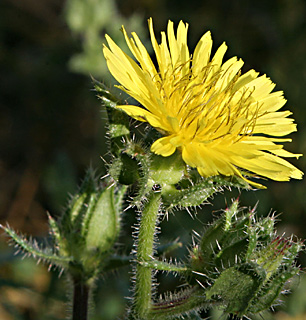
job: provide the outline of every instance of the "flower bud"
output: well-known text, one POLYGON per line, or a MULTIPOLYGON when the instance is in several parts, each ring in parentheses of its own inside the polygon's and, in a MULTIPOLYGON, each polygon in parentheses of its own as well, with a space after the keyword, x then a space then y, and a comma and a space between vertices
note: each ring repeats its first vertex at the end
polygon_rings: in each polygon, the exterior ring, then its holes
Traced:
POLYGON ((207 228, 198 245, 191 250, 190 265, 192 272, 189 281, 193 286, 196 280, 205 290, 205 297, 209 302, 221 304, 225 312, 240 317, 268 309, 275 304, 286 282, 298 273, 299 269, 293 265, 298 252, 302 250, 303 244, 299 241, 294 242, 291 238, 276 237, 274 229, 274 218, 270 216, 255 222, 253 209, 246 213, 238 209, 238 202, 236 201, 225 211, 223 215, 207 228))
POLYGON ((56 228, 53 220, 53 233, 55 236, 60 256, 71 257, 70 272, 76 273, 81 272, 90 278, 99 271, 99 267, 110 254, 120 229, 119 210, 118 202, 121 202, 122 192, 119 197, 115 192, 114 187, 104 188, 98 185, 97 180, 92 170, 89 169, 78 193, 74 195, 56 228))

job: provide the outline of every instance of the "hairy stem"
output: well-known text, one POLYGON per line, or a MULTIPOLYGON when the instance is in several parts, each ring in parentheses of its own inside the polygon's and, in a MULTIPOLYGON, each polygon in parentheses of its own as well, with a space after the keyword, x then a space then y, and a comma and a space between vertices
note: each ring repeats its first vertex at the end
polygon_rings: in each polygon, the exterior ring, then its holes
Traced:
MULTIPOLYGON (((154 237, 158 216, 160 204, 160 194, 152 192, 148 198, 148 200, 145 204, 143 212, 142 212, 139 230, 137 242, 137 262, 143 262, 152 260, 154 249, 154 237)), ((133 311, 134 315, 139 319, 145 319, 151 307, 152 293, 152 270, 143 266, 139 263, 136 268, 136 276, 135 293, 133 311)))
POLYGON ((83 282, 78 279, 73 279, 73 299, 72 316, 72 320, 87 320, 88 318, 88 305, 90 288, 88 284, 85 282, 83 282))

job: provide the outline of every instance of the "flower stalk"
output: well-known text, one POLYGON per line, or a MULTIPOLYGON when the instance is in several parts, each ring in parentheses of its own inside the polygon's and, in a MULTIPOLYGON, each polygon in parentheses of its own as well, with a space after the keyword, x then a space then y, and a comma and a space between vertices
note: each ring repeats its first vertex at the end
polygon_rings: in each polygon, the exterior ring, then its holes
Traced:
POLYGON ((156 225, 157 227, 159 213, 161 196, 159 192, 154 192, 152 191, 145 204, 140 218, 140 222, 137 240, 137 255, 136 253, 137 262, 135 280, 135 289, 134 304, 132 313, 138 316, 136 318, 145 319, 151 308, 152 300, 152 290, 153 286, 152 277, 152 269, 144 267, 142 263, 153 259, 154 253, 154 238, 156 234, 156 225))
POLYGON ((82 279, 73 279, 73 299, 72 316, 72 320, 87 320, 88 318, 88 305, 89 301, 90 287, 87 283, 82 281, 82 279))

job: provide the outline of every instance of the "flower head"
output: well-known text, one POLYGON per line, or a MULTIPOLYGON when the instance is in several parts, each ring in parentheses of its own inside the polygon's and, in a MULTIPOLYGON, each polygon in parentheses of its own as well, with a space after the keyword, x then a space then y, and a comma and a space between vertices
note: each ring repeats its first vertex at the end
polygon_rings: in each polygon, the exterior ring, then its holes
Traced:
MULTIPOLYGON (((143 44, 135 32, 130 39, 122 26, 125 39, 130 50, 137 62, 124 53, 113 41, 110 37, 106 36, 109 47, 104 46, 103 50, 109 70, 117 81, 122 85, 120 87, 143 106, 125 105, 118 106, 133 118, 148 123, 162 133, 163 137, 155 141, 150 148, 152 152, 167 157, 171 155, 178 149, 187 165, 197 168, 198 172, 205 177, 219 175, 243 177, 246 172, 279 181, 287 181, 291 178, 301 179, 303 173, 281 157, 299 157, 301 154, 293 154, 283 149, 283 142, 292 141, 281 137, 297 130, 289 111, 279 111, 286 102, 282 92, 272 92, 275 85, 264 75, 260 76, 253 69, 242 75, 241 71, 243 61, 234 57, 222 63, 227 47, 224 42, 211 59, 212 40, 210 32, 204 33, 191 56, 187 44, 188 24, 180 22, 175 36, 173 22, 169 20, 167 33, 161 32, 161 45, 155 38, 152 19, 149 19, 150 36, 157 62, 155 66, 143 44)), ((253 185, 260 186, 252 181, 253 185)))

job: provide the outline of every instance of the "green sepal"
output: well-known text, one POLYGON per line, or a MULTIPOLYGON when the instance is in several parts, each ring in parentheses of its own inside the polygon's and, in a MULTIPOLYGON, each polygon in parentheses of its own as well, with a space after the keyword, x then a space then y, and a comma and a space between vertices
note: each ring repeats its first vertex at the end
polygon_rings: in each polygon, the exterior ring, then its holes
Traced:
POLYGON ((154 183, 159 185, 162 187, 168 185, 174 185, 180 181, 184 174, 186 168, 186 164, 183 162, 181 154, 177 151, 169 157, 164 157, 156 154, 152 154, 151 158, 150 169, 150 178, 154 183))
POLYGON ((93 213, 95 211, 97 204, 97 202, 104 190, 102 191, 97 188, 97 190, 89 195, 88 197, 88 201, 86 202, 84 206, 85 206, 86 210, 83 211, 81 216, 80 217, 80 224, 78 224, 74 227, 80 227, 81 236, 85 238, 88 232, 88 226, 91 222, 93 213))
POLYGON ((92 77, 92 81, 94 86, 94 88, 98 94, 98 96, 100 99, 104 99, 102 101, 112 107, 115 107, 119 102, 118 98, 113 95, 107 88, 105 85, 92 77))
POLYGON ((87 228, 86 225, 86 237, 85 241, 87 250, 92 251, 105 252, 109 250, 113 246, 114 242, 118 235, 119 231, 119 220, 118 216, 119 212, 116 211, 114 203, 114 187, 110 187, 102 191, 97 197, 96 203, 87 228))
POLYGON ((119 100, 109 91, 103 83, 101 83, 94 79, 92 79, 94 87, 98 94, 98 98, 101 100, 102 104, 106 109, 108 117, 108 134, 110 138, 111 144, 111 150, 110 150, 113 155, 118 156, 125 146, 126 141, 130 140, 129 118, 127 114, 121 110, 116 108, 117 104, 121 104, 119 100))
POLYGON ((224 216, 220 218, 213 222, 213 224, 208 227, 203 236, 201 239, 200 245, 200 251, 203 256, 207 262, 204 264, 210 264, 215 253, 219 251, 218 245, 218 241, 224 234, 225 227, 227 220, 225 214, 224 216))
POLYGON ((253 226, 250 226, 247 231, 248 235, 248 244, 247 249, 245 254, 245 258, 246 260, 250 260, 251 258, 251 256, 257 247, 258 243, 258 240, 259 236, 257 232, 257 228, 253 226))
POLYGON ((86 227, 89 221, 96 202, 96 197, 99 189, 95 172, 91 167, 87 171, 79 189, 75 195, 71 197, 71 199, 57 223, 59 232, 61 236, 57 238, 57 246, 61 255, 66 256, 72 256, 77 260, 81 259, 81 252, 80 248, 83 248, 85 243, 84 236, 86 232, 86 227))
POLYGON ((253 255, 249 258, 253 260, 258 264, 262 266, 267 272, 267 281, 272 277, 278 272, 279 268, 290 267, 293 263, 293 262, 299 251, 301 251, 303 246, 300 242, 296 242, 296 243, 289 239, 282 237, 278 236, 271 241, 268 245, 264 247, 260 250, 254 251, 253 255))
POLYGON ((141 144, 132 141, 128 141, 125 146, 120 155, 116 158, 114 160, 110 167, 109 172, 112 177, 117 181, 122 184, 128 185, 135 184, 137 185, 137 195, 133 198, 132 204, 141 207, 142 203, 146 198, 151 191, 154 183, 150 177, 151 153, 146 150, 141 144))
MULTIPOLYGON (((203 235, 200 242, 200 254, 204 264, 202 269, 208 268, 211 264, 217 253, 221 252, 225 247, 225 245, 234 242, 234 238, 237 234, 232 231, 232 223, 233 217, 237 215, 239 210, 238 207, 238 201, 234 201, 230 207, 226 209, 221 217, 213 222, 206 230, 203 235), (226 239, 225 243, 223 243, 222 239, 226 239)), ((235 222, 235 226, 239 226, 242 224, 236 223, 235 222)))
POLYGON ((263 218, 256 223, 256 231, 258 239, 262 244, 268 244, 274 236, 275 232, 274 228, 275 224, 275 219, 273 216, 269 216, 264 218, 263 218))
POLYGON ((248 309, 248 313, 256 314, 263 311, 268 309, 276 303, 278 298, 283 290, 285 283, 293 277, 299 273, 299 269, 295 267, 291 267, 286 269, 282 269, 279 274, 274 277, 270 281, 266 283, 264 287, 260 289, 255 298, 252 300, 248 309))
POLYGON ((120 222, 120 218, 121 218, 120 214, 122 211, 122 203, 126 193, 127 187, 128 186, 117 186, 114 193, 114 205, 116 213, 116 215, 118 219, 118 223, 120 222))
POLYGON ((89 212, 91 212, 94 202, 98 188, 97 180, 99 179, 95 176, 95 172, 91 167, 87 171, 79 189, 74 196, 72 196, 68 204, 59 220, 58 224, 60 233, 66 235, 71 233, 71 236, 76 238, 75 241, 80 238, 75 234, 81 230, 84 222, 84 216, 89 212))
POLYGON ((245 214, 243 214, 239 217, 235 216, 235 217, 236 218, 231 221, 231 225, 227 228, 225 228, 224 236, 219 240, 221 247, 225 247, 229 246, 238 240, 247 237, 248 229, 250 228, 251 224, 252 216, 248 213, 245 214))
POLYGON ((58 243, 62 243, 63 241, 60 229, 58 224, 54 218, 48 213, 47 212, 49 227, 49 233, 53 242, 54 245, 57 246, 58 246, 58 243))
POLYGON ((109 173, 112 177, 115 180, 124 185, 130 185, 135 183, 139 180, 140 176, 140 168, 137 162, 137 159, 127 154, 122 152, 118 157, 114 159, 109 169, 109 173))
POLYGON ((176 190, 172 188, 168 195, 165 191, 163 195, 164 206, 166 211, 170 210, 176 207, 181 208, 191 207, 195 207, 201 205, 217 192, 221 192, 225 188, 229 188, 233 187, 249 189, 248 184, 244 180, 235 177, 231 178, 221 176, 217 176, 208 178, 200 178, 196 175, 191 173, 190 175, 185 175, 189 178, 182 179, 176 186, 176 190))
POLYGON ((241 261, 247 252, 249 244, 249 239, 247 235, 248 231, 251 226, 252 214, 248 213, 239 217, 238 200, 233 201, 232 205, 224 211, 223 215, 212 223, 205 231, 200 243, 200 250, 197 254, 199 261, 196 261, 195 256, 191 260, 193 265, 196 266, 198 271, 209 270, 213 266, 220 267, 225 265, 228 267, 241 261))
POLYGON ((217 268, 224 267, 228 267, 232 266, 236 264, 242 259, 246 252, 248 245, 248 239, 249 238, 245 237, 243 238, 238 240, 232 244, 226 247, 217 254, 214 260, 214 264, 217 268))
POLYGON ((56 253, 53 248, 47 246, 43 248, 34 240, 28 240, 22 235, 18 235, 14 230, 9 227, 5 227, 0 224, 0 227, 7 233, 11 240, 15 245, 18 249, 17 252, 19 251, 23 252, 26 256, 30 256, 39 261, 64 268, 68 266, 68 264, 72 261, 72 257, 67 257, 61 256, 56 253))
POLYGON ((179 291, 181 292, 174 293, 167 295, 158 301, 154 302, 147 316, 147 319, 176 319, 176 315, 180 319, 199 319, 196 317, 194 317, 195 312, 207 309, 210 305, 205 298, 204 293, 202 289, 189 287, 189 288, 179 291))
POLYGON ((130 139, 129 120, 127 114, 120 110, 106 105, 106 109, 108 116, 108 134, 110 138, 111 146, 110 150, 113 155, 118 156, 125 147, 126 141, 129 141, 130 139))
POLYGON ((163 204, 166 211, 168 211, 177 207, 179 208, 194 207, 202 204, 216 192, 219 190, 214 186, 212 186, 204 180, 196 184, 185 189, 179 190, 175 190, 173 187, 169 193, 163 191, 163 204))

